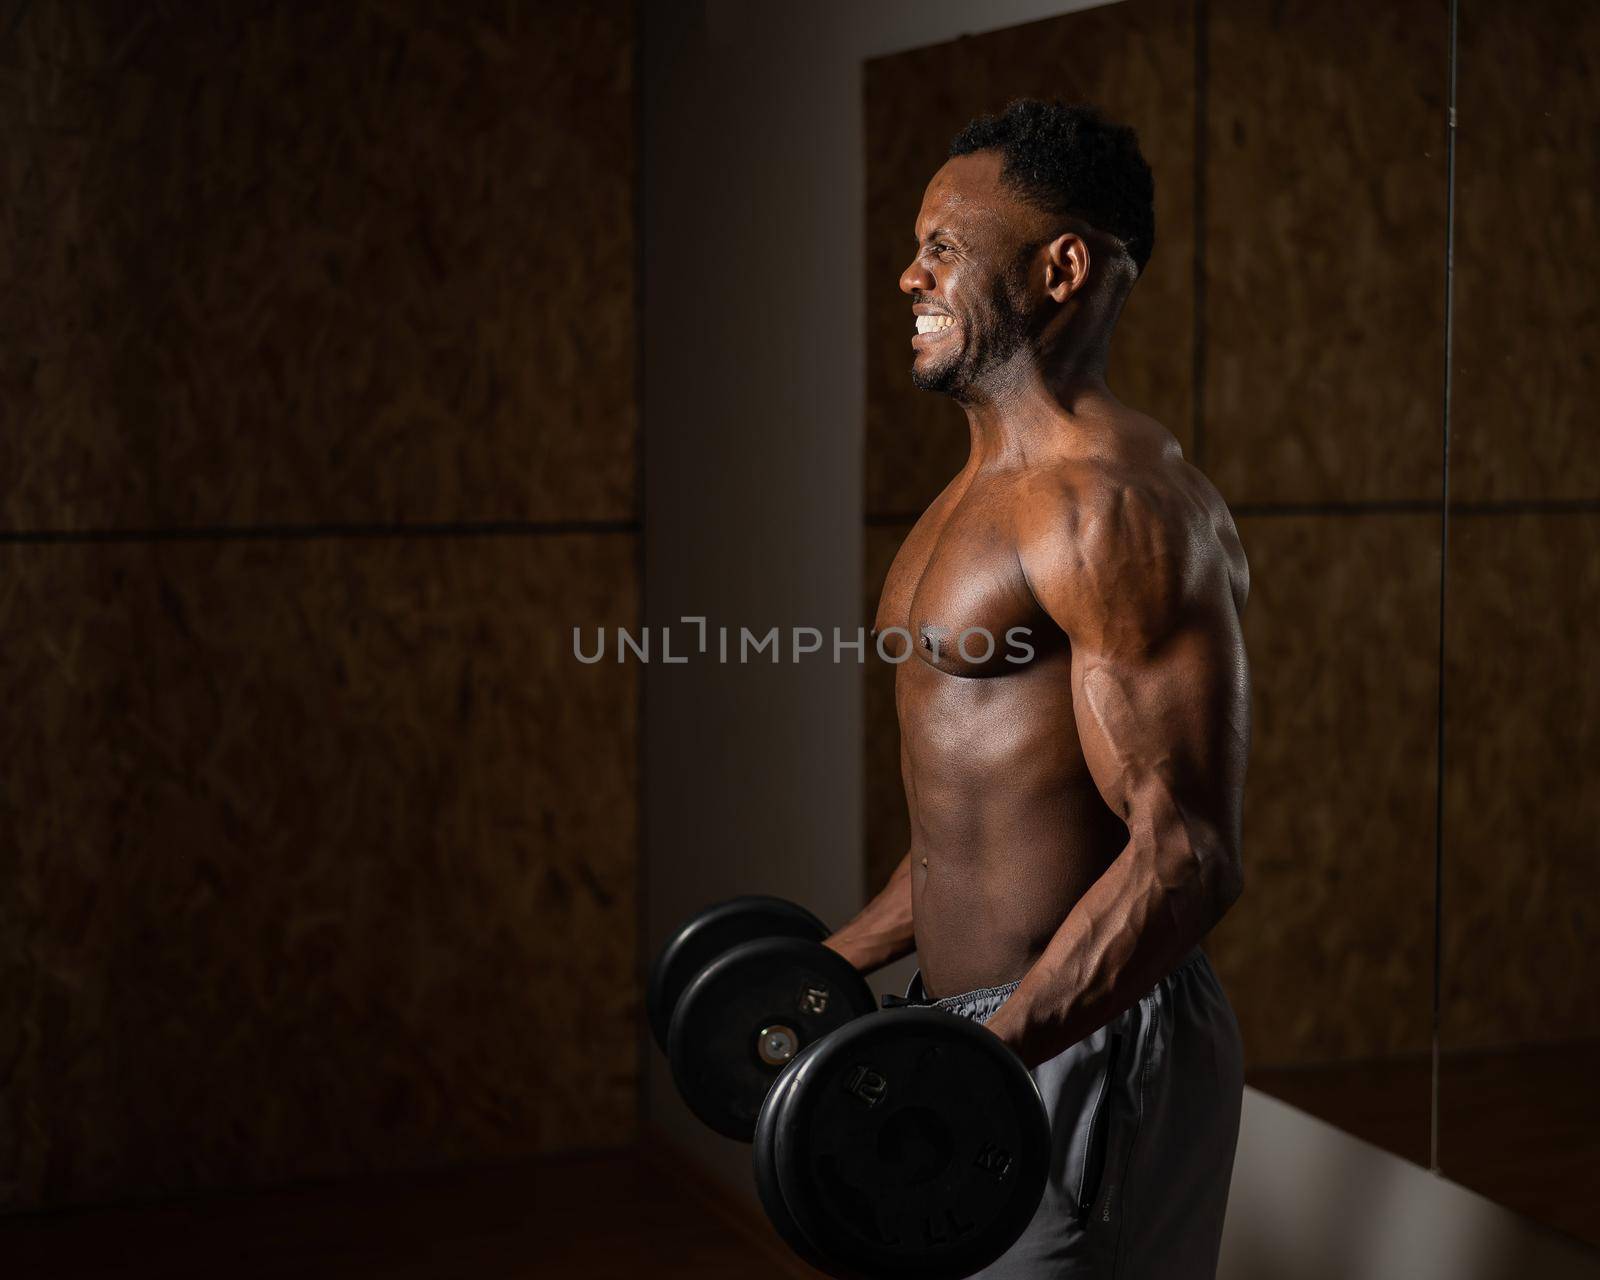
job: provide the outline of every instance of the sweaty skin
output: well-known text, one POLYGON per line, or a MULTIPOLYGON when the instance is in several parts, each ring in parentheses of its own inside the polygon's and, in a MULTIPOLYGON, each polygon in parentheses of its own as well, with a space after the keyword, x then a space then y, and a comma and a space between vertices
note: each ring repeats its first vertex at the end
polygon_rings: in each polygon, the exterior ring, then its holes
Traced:
POLYGON ((955 396, 970 419, 971 456, 909 533, 885 581, 875 627, 909 632, 915 652, 896 668, 896 700, 912 845, 883 891, 827 943, 867 972, 915 949, 928 993, 937 997, 1020 980, 1018 990, 986 1024, 1034 1067, 1126 1010, 1199 942, 1241 893, 1240 813, 1249 737, 1249 675, 1240 626, 1249 574, 1233 522, 1221 498, 1160 423, 1119 403, 1104 383, 1107 342, 1135 272, 1119 243, 1078 219, 1045 213, 1002 186, 997 152, 952 158, 929 183, 916 225, 918 252, 899 285, 939 329, 913 337, 913 381, 955 396), (1013 628, 1027 628, 1024 645, 1007 644, 1013 628))

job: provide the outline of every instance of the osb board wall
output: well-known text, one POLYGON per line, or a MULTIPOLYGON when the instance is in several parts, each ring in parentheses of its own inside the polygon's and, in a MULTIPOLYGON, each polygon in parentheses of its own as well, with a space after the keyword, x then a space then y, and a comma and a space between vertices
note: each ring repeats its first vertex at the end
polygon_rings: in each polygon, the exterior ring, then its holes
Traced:
POLYGON ((634 1118, 635 668, 575 664, 566 620, 634 624, 631 539, 601 536, 527 539, 403 538, 8 546, 4 554, 4 759, 0 956, 0 1190, 11 1207, 523 1156, 534 1150, 626 1141, 634 1118))
POLYGON ((623 518, 633 512, 631 9, 625 2, 308 4, 260 0, 240 5, 36 3, 0 45, 0 274, 7 299, 0 313, 0 528, 103 528, 325 521, 623 518))
POLYGON ((1433 888, 1439 524, 1436 516, 1399 516, 1353 504, 1437 500, 1441 441, 1447 36, 1444 6, 1421 0, 1377 8, 1361 23, 1316 0, 1222 0, 1207 7, 1204 257, 1203 467, 1236 510, 1313 503, 1308 513, 1240 519, 1254 584, 1244 623, 1253 676, 1253 742, 1245 805, 1246 894, 1209 943, 1239 1016, 1250 1063, 1260 1066, 1417 1053, 1429 1045, 1433 970, 1433 888))
MULTIPOLYGON (((1195 6, 1130 2, 876 61, 866 67, 869 337, 865 579, 870 608, 909 520, 963 461, 967 435, 959 411, 908 387, 905 300, 893 292, 921 191, 951 135, 968 117, 1025 93, 1085 98, 1136 124, 1157 177, 1158 247, 1119 327, 1110 382, 1124 399, 1159 416, 1235 505, 1436 496, 1440 381, 1416 376, 1442 360, 1442 264, 1416 246, 1443 242, 1443 28, 1421 0, 1355 25, 1322 5, 1215 0, 1197 37, 1195 6), (1203 240, 1195 242, 1196 88, 1205 92, 1203 240), (1203 253, 1205 295, 1193 292, 1196 249, 1203 253), (1195 381, 1201 382, 1200 435, 1191 433, 1195 381)), ((1436 672, 1438 521, 1419 516, 1315 514, 1240 520, 1256 583, 1245 626, 1255 672, 1255 741, 1246 806, 1248 895, 1210 942, 1256 1065, 1409 1052, 1427 1046, 1432 978, 1433 715, 1436 672)), ((866 693, 868 892, 906 848, 890 669, 872 666, 866 693)))
POLYGON ((1451 492, 1479 506, 1451 529, 1443 955, 1443 1040, 1452 1049, 1600 1036, 1600 912, 1600 803, 1591 762, 1600 757, 1600 681, 1593 661, 1600 639, 1600 459, 1593 428, 1600 373, 1594 355, 1600 324, 1594 300, 1600 288, 1600 10, 1561 0, 1469 0, 1461 5, 1451 492))
POLYGON ((1448 1049, 1600 1037, 1600 959, 1595 948, 1600 926, 1600 793, 1594 782, 1594 762, 1600 758, 1600 680, 1593 661, 1600 648, 1600 513, 1502 514, 1458 520, 1451 531, 1452 578, 1449 617, 1442 1036, 1448 1049))
POLYGON ((1204 252, 1204 466, 1230 503, 1341 502, 1438 498, 1444 337, 1445 105, 1448 72, 1446 6, 1441 0, 1404 0, 1362 8, 1358 21, 1347 6, 1320 0, 1217 0, 1207 6, 1204 252))
POLYGON ((1595 448, 1594 407, 1600 400, 1600 310, 1594 303, 1600 288, 1600 190, 1600 7, 1581 0, 1463 0, 1460 21, 1455 318, 1451 482, 1456 497, 1475 501, 1600 498, 1600 449, 1595 448))
POLYGON ((0 409, 0 690, 12 711, 0 733, 0 1208, 34 1207, 497 1159, 628 1141, 635 1122, 636 673, 628 666, 580 667, 570 655, 570 626, 637 622, 630 7, 624 3, 434 6, 404 0, 380 5, 31 5, 2 42, 0 409))
POLYGON ((1245 615, 1245 639, 1252 670, 1252 741, 1245 810, 1246 891, 1206 944, 1237 1012, 1251 1066, 1383 1056, 1425 1049, 1429 1042, 1433 975, 1434 757, 1438 619, 1438 520, 1428 515, 1241 517, 1240 534, 1251 564, 1252 593, 1245 615))

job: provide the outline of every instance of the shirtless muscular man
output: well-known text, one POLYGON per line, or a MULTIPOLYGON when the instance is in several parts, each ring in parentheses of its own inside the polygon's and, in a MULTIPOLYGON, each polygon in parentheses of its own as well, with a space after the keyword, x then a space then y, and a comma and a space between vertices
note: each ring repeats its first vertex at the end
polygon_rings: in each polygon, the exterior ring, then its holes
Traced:
POLYGON ((909 632, 916 652, 897 666, 895 689, 911 847, 883 890, 826 943, 865 973, 915 950, 920 969, 905 997, 979 1020, 1021 1057, 1040 1086, 1052 1124, 1051 1184, 1028 1230, 984 1276, 1021 1280, 1063 1276, 1214 1277, 1239 1120, 1243 1073, 1237 1021, 1199 943, 1241 893, 1241 805, 1249 738, 1249 673, 1239 624, 1249 585, 1246 561, 1227 506, 1161 423, 1119 402, 1104 380, 1111 330, 1154 245, 1153 181, 1133 132, 1091 108, 1025 100, 966 126, 927 188, 915 226, 917 253, 899 281, 914 314, 912 381, 956 399, 969 418, 970 457, 906 537, 884 585, 875 627, 909 632), (1024 662, 1006 635, 1025 628, 1024 662))

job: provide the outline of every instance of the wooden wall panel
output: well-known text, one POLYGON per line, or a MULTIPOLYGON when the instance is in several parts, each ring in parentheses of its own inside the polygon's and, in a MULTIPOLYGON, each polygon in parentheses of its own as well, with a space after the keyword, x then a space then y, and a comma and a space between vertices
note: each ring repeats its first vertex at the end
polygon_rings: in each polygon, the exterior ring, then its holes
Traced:
POLYGON ((1428 1046, 1432 980, 1438 539, 1436 519, 1424 515, 1242 519, 1239 527, 1253 576, 1244 629, 1253 679, 1253 735, 1244 822, 1245 893, 1207 945, 1239 1017, 1250 1067, 1388 1055, 1428 1046))
POLYGON ((635 926, 637 667, 579 665, 571 654, 571 625, 636 624, 635 540, 628 535, 560 538, 246 541, 4 547, 1 756, 0 799, 0 1208, 29 1206, 518 1157, 540 1150, 623 1142, 632 1136, 636 1104, 635 926))
POLYGON ((632 6, 621 2, 298 4, 256 0, 244 6, 33 4, 13 15, 0 49, 0 519, 6 774, 0 788, 0 1207, 38 1206, 495 1159, 629 1140, 636 1120, 636 671, 575 663, 569 626, 636 621, 632 6), (534 521, 517 537, 472 537, 457 524, 534 521), (613 524, 606 536, 539 533, 542 521, 613 524), (36 538, 114 529, 113 542, 36 538), (172 538, 220 526, 254 536, 172 538))
POLYGON ((277 523, 625 518, 634 512, 633 304, 631 6, 622 2, 303 4, 28 5, 0 45, 0 99, 6 121, 0 181, 0 528, 96 528, 277 523))
POLYGON ((1000 110, 1012 98, 1030 96, 1097 103, 1116 119, 1135 125, 1156 178, 1157 237, 1154 255, 1125 308, 1113 346, 1108 382, 1124 401, 1159 418, 1187 447, 1192 416, 1193 130, 1193 6, 1181 0, 1133 0, 869 61, 865 68, 867 374, 865 500, 868 513, 916 515, 942 488, 967 457, 968 433, 963 414, 947 398, 917 391, 909 384, 911 306, 896 284, 912 255, 913 226, 927 182, 944 161, 952 135, 976 115, 1000 110))
POLYGON ((1438 495, 1442 408, 1445 179, 1446 7, 1442 0, 1412 0, 1363 8, 1358 19, 1347 7, 1318 0, 1213 0, 1209 7, 1205 229, 1205 469, 1229 502, 1277 503, 1432 498, 1438 495))
POLYGON ((1453 525, 1448 657, 1444 906, 1444 1036, 1448 1048, 1462 1048, 1600 1038, 1600 955, 1600 790, 1594 783, 1594 762, 1600 759, 1600 681, 1593 660, 1600 647, 1600 514, 1494 515, 1459 520, 1453 525))
POLYGON ((1455 497, 1469 500, 1600 499, 1600 454, 1594 439, 1595 404, 1600 403, 1600 310, 1594 303, 1600 291, 1600 8, 1583 0, 1471 0, 1461 5, 1452 484, 1455 497))

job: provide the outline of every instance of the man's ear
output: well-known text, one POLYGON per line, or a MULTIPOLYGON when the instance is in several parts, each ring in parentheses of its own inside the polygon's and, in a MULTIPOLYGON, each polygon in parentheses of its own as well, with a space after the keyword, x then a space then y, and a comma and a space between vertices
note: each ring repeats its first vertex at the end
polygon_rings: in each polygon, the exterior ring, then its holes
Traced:
POLYGON ((1089 245, 1082 236, 1068 232, 1047 243, 1045 285, 1048 296, 1058 303, 1064 303, 1081 289, 1088 279, 1091 262, 1089 245))

